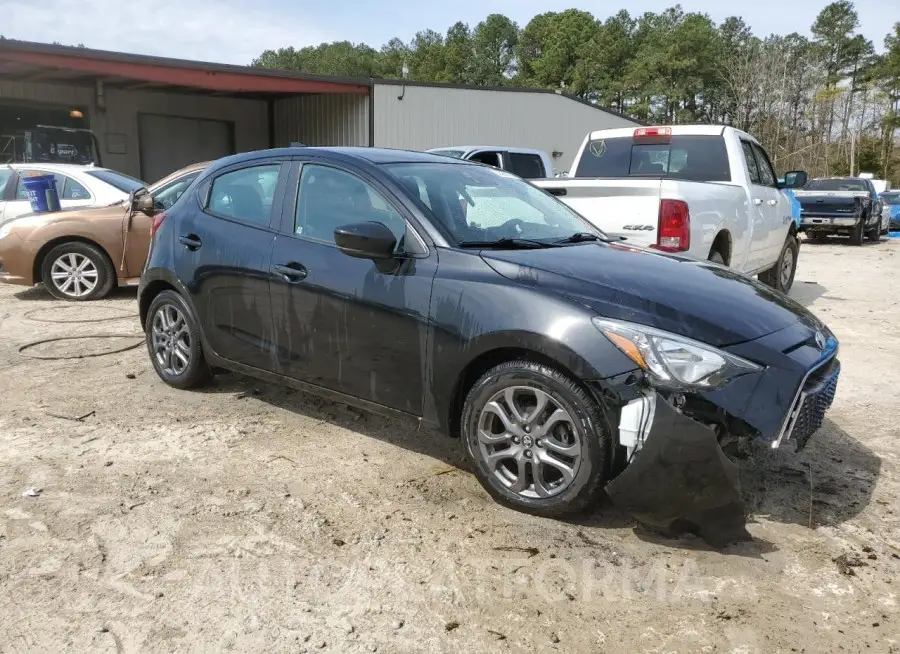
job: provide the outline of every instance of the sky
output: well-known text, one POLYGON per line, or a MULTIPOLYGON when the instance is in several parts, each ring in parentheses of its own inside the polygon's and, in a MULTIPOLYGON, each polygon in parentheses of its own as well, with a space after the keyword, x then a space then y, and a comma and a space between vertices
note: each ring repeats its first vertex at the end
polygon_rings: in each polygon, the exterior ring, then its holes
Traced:
MULTIPOLYGON (((395 35, 408 42, 417 31, 428 28, 443 32, 459 19, 474 26, 489 13, 503 13, 523 26, 536 14, 576 7, 603 19, 624 7, 608 3, 549 0, 335 0, 148 0, 136 2, 125 0, 0 0, 0 34, 7 38, 74 45, 81 43, 91 48, 245 65, 264 50, 290 46, 297 48, 337 40, 363 42, 379 47, 395 35)), ((757 35, 797 32, 808 35, 810 25, 826 3, 822 0, 753 0, 740 7, 721 0, 681 0, 684 10, 708 13, 716 22, 739 12, 757 35)), ((884 37, 895 21, 900 21, 900 9, 890 0, 856 0, 855 5, 860 17, 860 32, 873 42, 877 50, 882 51, 884 37)), ((627 7, 632 16, 648 11, 659 12, 676 3, 672 0, 631 0, 627 7)))

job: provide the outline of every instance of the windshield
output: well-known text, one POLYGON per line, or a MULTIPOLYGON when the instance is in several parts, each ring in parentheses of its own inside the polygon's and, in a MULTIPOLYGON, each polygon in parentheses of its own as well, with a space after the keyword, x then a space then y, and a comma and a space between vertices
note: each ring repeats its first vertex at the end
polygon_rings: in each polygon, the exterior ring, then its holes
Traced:
POLYGON ((490 167, 453 164, 417 163, 413 164, 389 164, 384 167, 430 212, 434 220, 445 228, 457 243, 514 239, 551 242, 580 233, 594 234, 606 238, 601 232, 560 201, 513 175, 490 167))
POLYGON ((443 149, 436 150, 430 150, 429 153, 441 156, 444 156, 457 159, 461 159, 465 154, 465 150, 443 149))
POLYGON ((115 171, 103 169, 84 171, 89 175, 96 178, 125 193, 129 193, 138 189, 149 186, 146 183, 133 177, 115 171))
POLYGON ((868 188, 864 181, 849 179, 812 179, 806 185, 804 190, 825 191, 839 191, 868 192, 868 188))

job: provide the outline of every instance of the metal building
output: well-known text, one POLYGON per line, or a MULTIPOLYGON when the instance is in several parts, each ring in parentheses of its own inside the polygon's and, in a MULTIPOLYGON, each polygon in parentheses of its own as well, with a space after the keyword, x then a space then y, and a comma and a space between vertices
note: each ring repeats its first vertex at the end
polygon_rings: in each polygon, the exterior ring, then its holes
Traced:
POLYGON ((0 39, 0 163, 12 156, 9 135, 40 123, 90 129, 97 138, 104 165, 152 182, 180 166, 237 152, 302 143, 309 145, 350 145, 424 149, 450 145, 475 144, 543 149, 564 169, 568 165, 585 134, 590 130, 639 124, 632 119, 551 91, 479 88, 380 80, 325 77, 282 71, 162 58, 0 39))

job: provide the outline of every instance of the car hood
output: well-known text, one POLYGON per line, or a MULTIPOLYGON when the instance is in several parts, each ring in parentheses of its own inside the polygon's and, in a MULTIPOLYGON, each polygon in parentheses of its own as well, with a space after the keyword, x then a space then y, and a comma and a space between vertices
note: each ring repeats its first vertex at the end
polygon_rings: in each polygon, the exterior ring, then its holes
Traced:
POLYGON ((569 247, 525 250, 483 250, 480 256, 495 270, 506 278, 564 294, 596 311, 602 316, 651 326, 720 347, 752 340, 782 329, 802 319, 812 323, 816 321, 806 309, 786 296, 723 266, 617 244, 588 243, 569 247))

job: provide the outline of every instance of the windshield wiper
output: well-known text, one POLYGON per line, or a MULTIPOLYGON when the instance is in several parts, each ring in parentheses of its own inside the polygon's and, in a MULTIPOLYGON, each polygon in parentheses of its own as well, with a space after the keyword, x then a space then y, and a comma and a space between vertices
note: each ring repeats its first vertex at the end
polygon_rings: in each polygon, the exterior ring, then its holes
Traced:
POLYGON ((488 240, 476 241, 477 240, 459 242, 459 246, 465 248, 476 248, 517 249, 535 249, 557 247, 554 243, 528 239, 516 238, 502 238, 496 240, 486 241, 488 240))
POLYGON ((557 244, 562 244, 588 242, 598 241, 608 243, 615 243, 626 240, 626 237, 607 237, 609 236, 602 237, 596 234, 583 232, 578 232, 559 240, 553 242, 557 244))

